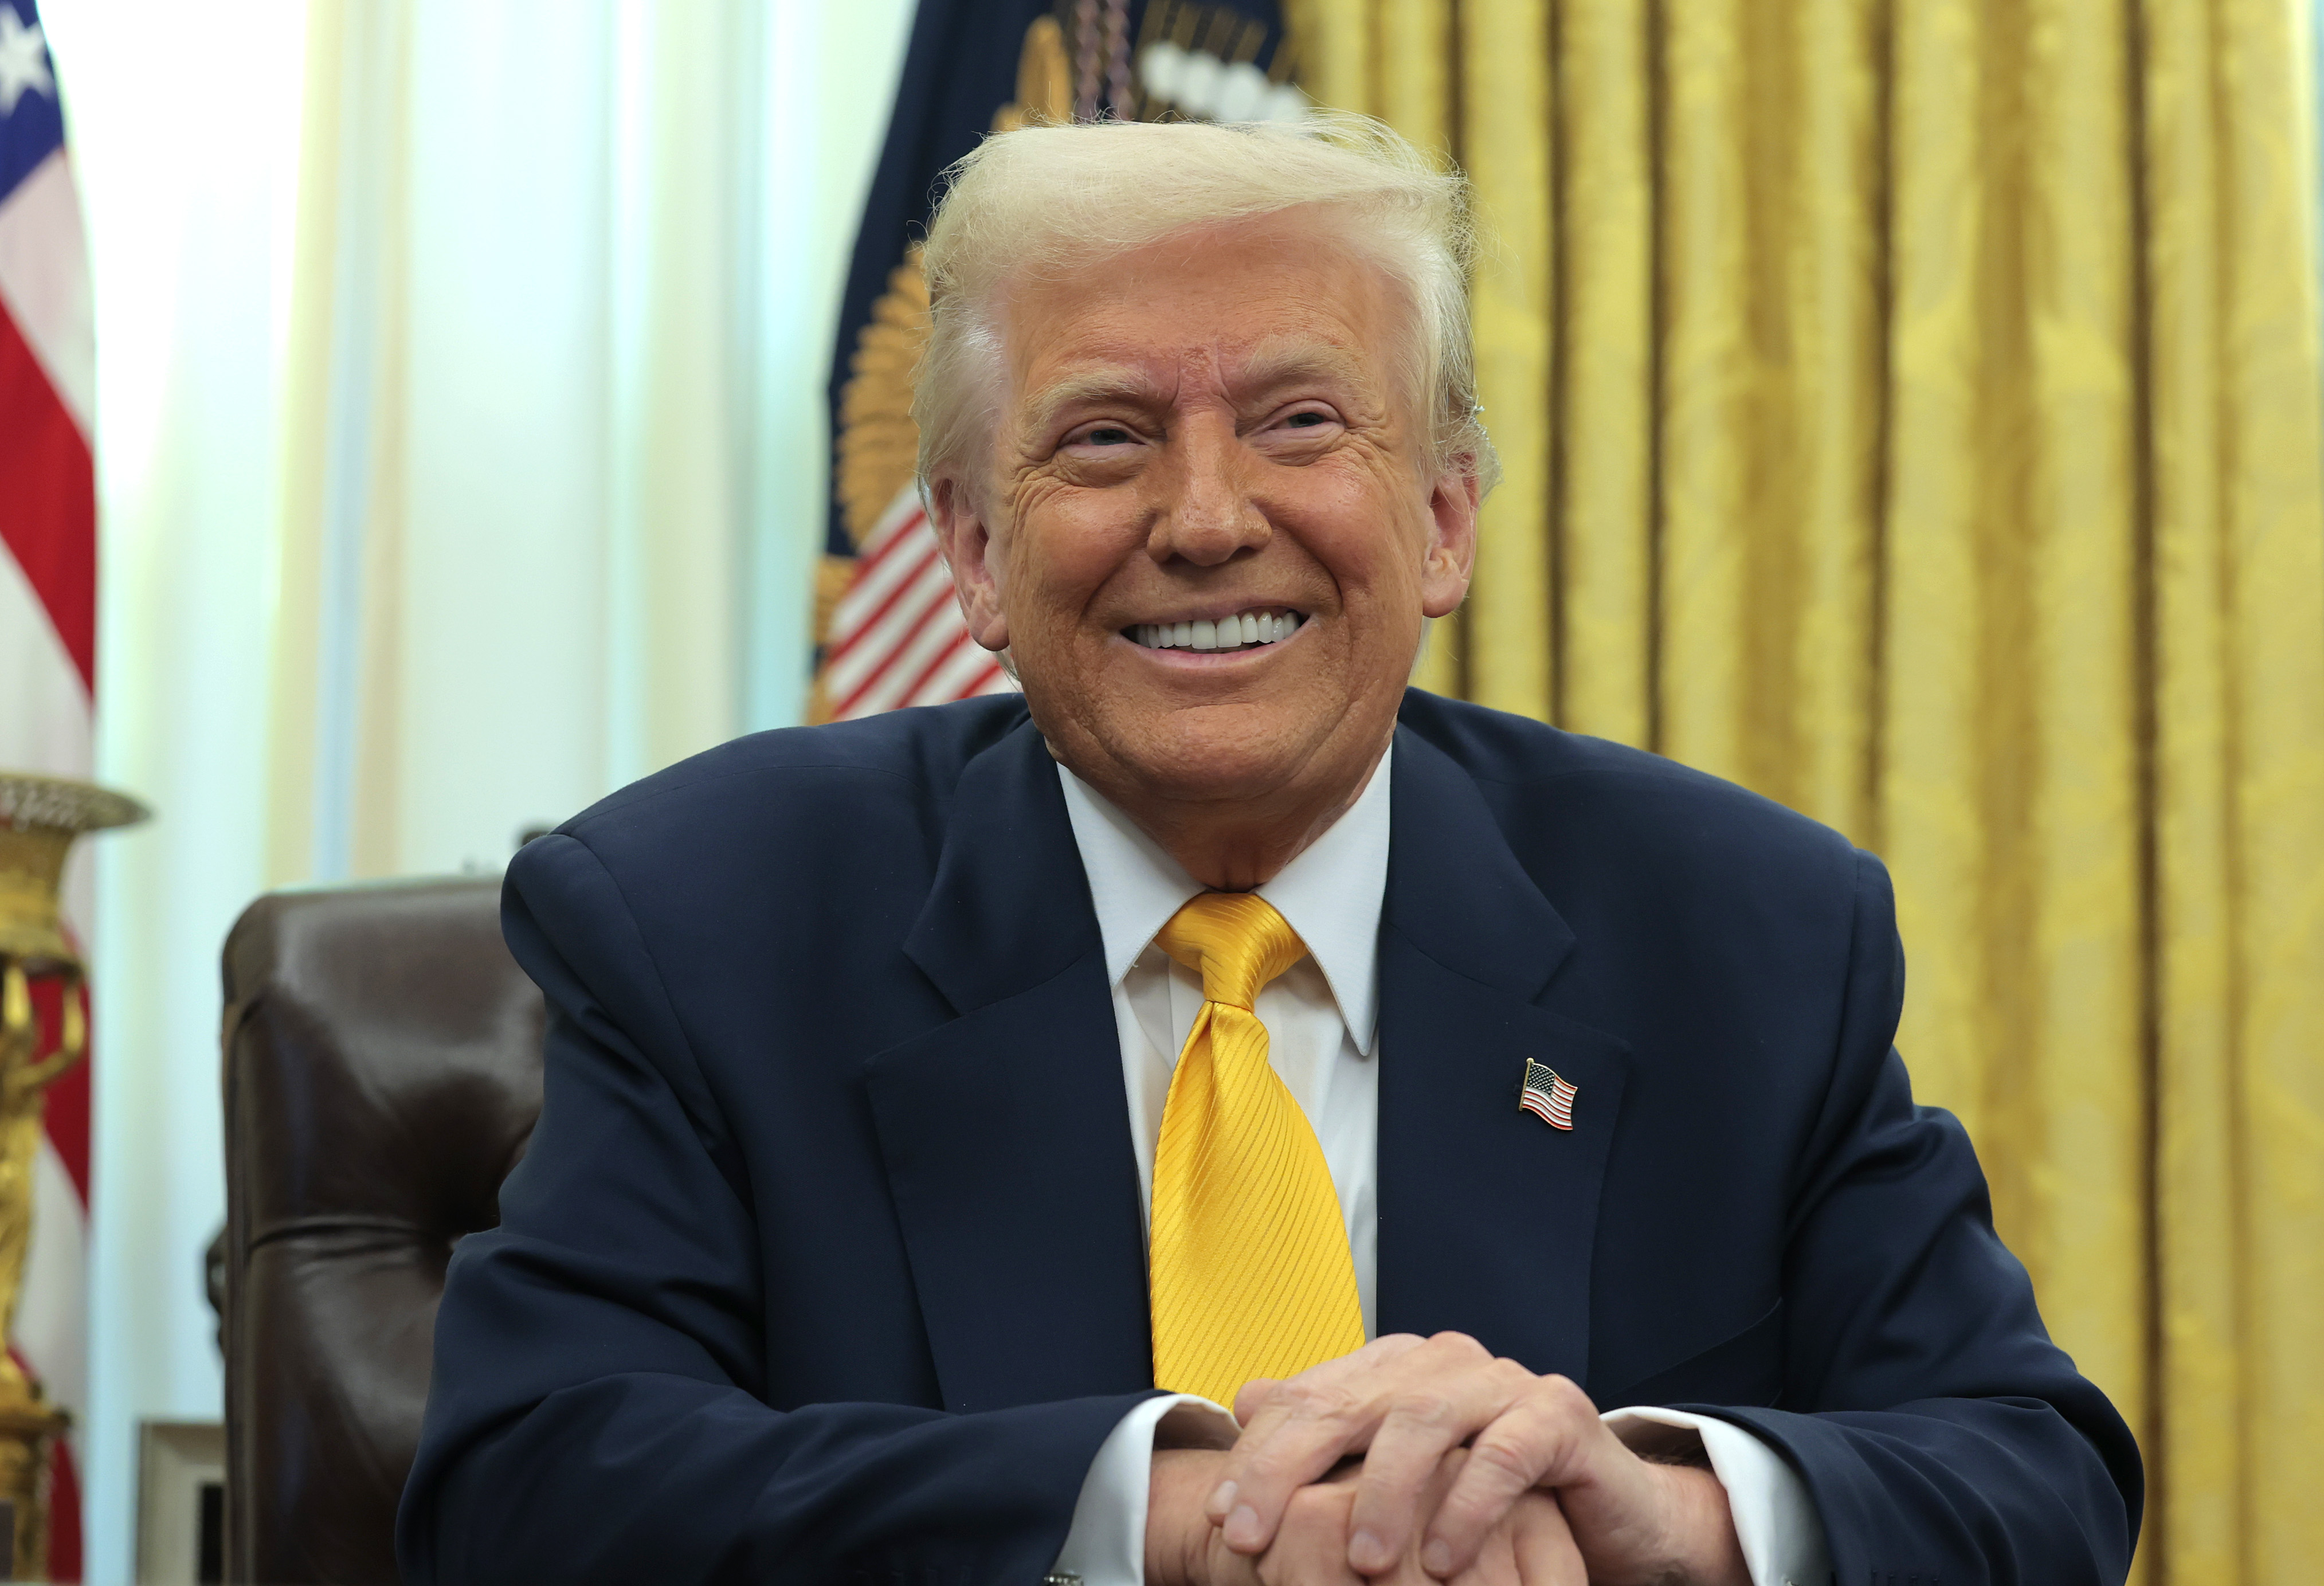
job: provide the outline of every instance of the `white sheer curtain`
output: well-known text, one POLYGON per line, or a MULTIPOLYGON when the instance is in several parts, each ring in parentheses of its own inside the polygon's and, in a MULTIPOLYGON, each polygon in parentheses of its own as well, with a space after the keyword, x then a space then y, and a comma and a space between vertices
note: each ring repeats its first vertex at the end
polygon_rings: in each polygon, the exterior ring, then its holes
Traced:
POLYGON ((226 18, 166 0, 45 0, 91 232, 98 320, 102 563, 99 774, 153 803, 161 819, 103 850, 95 968, 99 1000, 88 1530, 91 1581, 130 1578, 135 1422, 218 1414, 219 1383, 198 1256, 223 1213, 215 1041, 217 947, 239 908, 268 886, 499 866, 525 826, 551 824, 622 783, 743 729, 794 721, 805 697, 812 567, 822 539, 823 376, 844 261, 908 24, 910 0, 250 0, 226 18))

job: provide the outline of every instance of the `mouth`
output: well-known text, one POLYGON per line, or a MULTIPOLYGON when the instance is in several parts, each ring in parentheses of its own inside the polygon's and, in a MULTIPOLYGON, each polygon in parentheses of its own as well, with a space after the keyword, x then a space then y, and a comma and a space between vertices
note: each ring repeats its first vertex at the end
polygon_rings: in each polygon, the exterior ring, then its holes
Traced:
POLYGON ((1230 652, 1262 650, 1286 640, 1303 625, 1307 618, 1289 607, 1253 607, 1220 618, 1163 622, 1134 623, 1120 631, 1123 637, 1145 649, 1190 650, 1201 652, 1230 652))

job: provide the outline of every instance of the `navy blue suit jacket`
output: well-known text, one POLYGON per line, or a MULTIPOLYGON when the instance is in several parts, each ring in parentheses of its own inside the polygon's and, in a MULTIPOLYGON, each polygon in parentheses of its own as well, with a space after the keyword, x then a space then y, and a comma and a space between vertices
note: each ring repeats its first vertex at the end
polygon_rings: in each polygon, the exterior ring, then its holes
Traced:
MULTIPOLYGON (((522 850, 507 876, 505 930, 551 1007, 545 1106, 528 1155, 503 1189, 501 1227, 465 1240, 450 1265, 423 1440, 399 1518, 406 1576, 432 1581, 1038 1581, 1060 1547, 1087 1464, 1115 1422, 1152 1388, 1139 1189, 1101 938, 1054 767, 1020 701, 997 698, 737 741, 632 786, 522 850)), ((1378 1311, 1383 1331, 1461 1330, 1536 1371, 1570 1375, 1600 1405, 1682 1404, 1748 1425, 1805 1473, 1843 1582, 2118 1582, 2140 1508, 2141 1467, 2124 1423, 2046 1337, 2024 1270, 1996 1239, 1971 1145, 1950 1115, 1914 1106, 1893 1042, 1904 977, 1884 869, 1829 831, 1756 796, 1648 755, 1413 692, 1398 726, 1380 940, 1378 1311), (1570 1134, 1517 1108, 1528 1057, 1578 1085, 1570 1134)))

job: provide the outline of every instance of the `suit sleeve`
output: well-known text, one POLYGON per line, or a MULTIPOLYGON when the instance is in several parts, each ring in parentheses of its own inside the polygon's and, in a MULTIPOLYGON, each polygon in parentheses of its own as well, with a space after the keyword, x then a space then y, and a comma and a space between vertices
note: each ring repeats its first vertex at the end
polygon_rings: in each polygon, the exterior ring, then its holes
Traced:
POLYGON ((779 1303, 780 1276, 762 1270, 745 1170, 613 880, 582 843, 559 834, 530 844, 511 871, 503 909, 512 950, 546 993, 549 1010, 543 1111, 525 1158, 503 1186, 500 1227, 465 1239, 452 1259, 435 1337, 434 1372, 420 1448, 398 1516, 398 1554, 407 1581, 798 1581, 844 1579, 1038 1581, 1057 1556, 1093 1457, 1139 1393, 964 1415, 885 1403, 828 1403, 777 1410, 765 1402, 762 1307, 779 1303))
POLYGON ((1877 860, 1859 854, 1854 934, 1842 1034, 1830 1090, 1797 1182, 1785 1264, 1785 1394, 1773 1408, 1684 1406, 1742 1424, 1784 1453, 1804 1476, 1822 1521, 1837 1580, 2083 1586, 2124 1580, 2138 1526, 2144 1487, 2139 1456, 2128 1429, 2106 1398, 2047 1338, 2026 1272, 1995 1235, 1986 1183, 1965 1130, 1949 1112, 1915 1105, 1893 1039, 1903 1000, 1903 966, 1887 877, 1877 860))

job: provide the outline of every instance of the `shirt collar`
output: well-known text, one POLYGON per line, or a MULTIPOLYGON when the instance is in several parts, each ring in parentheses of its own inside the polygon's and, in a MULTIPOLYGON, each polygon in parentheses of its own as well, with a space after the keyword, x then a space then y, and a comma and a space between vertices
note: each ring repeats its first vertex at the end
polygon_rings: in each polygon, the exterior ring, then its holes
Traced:
MULTIPOLYGON (((1376 959, 1388 853, 1391 746, 1354 805, 1268 882, 1258 889, 1299 935, 1329 985, 1354 1045, 1369 1056, 1373 1047, 1377 1003, 1376 959)), ((1076 844, 1082 857, 1102 936, 1110 985, 1119 985, 1170 917, 1202 889, 1166 851, 1117 807, 1060 763, 1057 768, 1076 844)))

